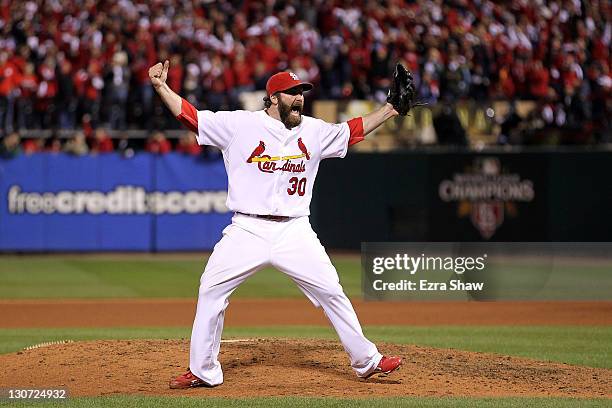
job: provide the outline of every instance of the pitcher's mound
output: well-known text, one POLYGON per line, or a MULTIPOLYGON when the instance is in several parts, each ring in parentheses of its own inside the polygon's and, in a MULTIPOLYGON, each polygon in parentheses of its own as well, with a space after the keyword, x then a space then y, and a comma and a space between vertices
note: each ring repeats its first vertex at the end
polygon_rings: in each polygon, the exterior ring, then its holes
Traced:
POLYGON ((236 397, 299 395, 306 396, 362 397, 393 396, 543 396, 612 397, 612 370, 591 368, 483 353, 394 344, 379 344, 379 349, 385 353, 403 356, 404 364, 400 370, 386 377, 373 377, 368 380, 358 379, 350 368, 347 355, 338 342, 319 340, 271 339, 245 339, 222 344, 220 358, 224 369, 225 383, 220 387, 183 390, 170 390, 167 385, 169 380, 185 371, 189 348, 188 340, 136 340, 79 342, 48 345, 20 352, 0 356, 0 387, 67 387, 71 396, 121 394, 236 397))

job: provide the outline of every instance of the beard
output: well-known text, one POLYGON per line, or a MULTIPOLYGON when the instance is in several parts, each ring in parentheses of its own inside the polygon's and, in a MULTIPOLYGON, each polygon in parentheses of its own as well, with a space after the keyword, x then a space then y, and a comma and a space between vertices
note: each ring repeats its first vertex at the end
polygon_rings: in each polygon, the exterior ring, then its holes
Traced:
POLYGON ((279 98, 279 102, 278 107, 280 119, 286 128, 290 129, 297 126, 301 123, 302 118, 303 104, 297 103, 292 105, 286 104, 279 98))

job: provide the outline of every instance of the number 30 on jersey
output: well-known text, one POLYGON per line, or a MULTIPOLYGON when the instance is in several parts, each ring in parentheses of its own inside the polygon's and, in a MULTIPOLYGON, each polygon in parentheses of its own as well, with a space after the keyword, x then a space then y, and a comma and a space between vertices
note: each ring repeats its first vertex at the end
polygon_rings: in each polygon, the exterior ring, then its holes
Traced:
POLYGON ((291 187, 287 188, 287 192, 289 195, 293 195, 297 192, 298 196, 304 196, 305 194, 306 182, 306 177, 299 179, 297 177, 293 177, 289 180, 290 186, 291 187))

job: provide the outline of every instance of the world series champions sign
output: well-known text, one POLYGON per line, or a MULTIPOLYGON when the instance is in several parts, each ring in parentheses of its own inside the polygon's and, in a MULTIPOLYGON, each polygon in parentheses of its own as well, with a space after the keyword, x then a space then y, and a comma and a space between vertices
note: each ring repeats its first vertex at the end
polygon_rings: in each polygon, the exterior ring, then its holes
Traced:
POLYGON ((546 182, 547 164, 534 157, 524 156, 520 160, 502 155, 452 155, 444 160, 434 157, 430 170, 431 189, 430 194, 430 223, 435 226, 434 231, 445 231, 447 237, 452 236, 459 240, 471 241, 502 240, 512 241, 525 239, 523 232, 529 230, 530 238, 546 239, 546 182))

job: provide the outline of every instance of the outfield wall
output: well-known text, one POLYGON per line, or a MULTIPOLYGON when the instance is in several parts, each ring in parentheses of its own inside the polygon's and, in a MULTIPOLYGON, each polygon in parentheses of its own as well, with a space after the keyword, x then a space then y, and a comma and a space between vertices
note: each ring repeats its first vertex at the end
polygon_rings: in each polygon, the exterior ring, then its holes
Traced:
POLYGON ((358 249, 362 241, 466 242, 471 241, 612 241, 612 151, 593 152, 567 150, 563 151, 502 152, 408 152, 381 154, 353 154, 342 160, 328 160, 322 163, 315 191, 317 197, 312 206, 314 224, 324 244, 335 248, 358 249))
MULTIPOLYGON (((611 241, 612 221, 612 152, 507 152, 465 153, 445 151, 441 152, 409 152, 381 154, 350 154, 344 159, 324 160, 317 178, 312 206, 312 222, 322 242, 330 248, 358 249, 363 241, 611 241)), ((222 160, 211 161, 175 154, 159 156, 142 153, 128 160, 115 154, 79 157, 53 154, 38 154, 0 161, 0 251, 138 251, 211 250, 232 216, 225 206, 227 182, 222 160)))
POLYGON ((199 250, 212 248, 220 236, 222 229, 230 222, 231 214, 225 206, 228 184, 222 160, 208 161, 176 154, 157 156, 143 153, 127 160, 116 154, 76 157, 60 154, 37 154, 0 162, 0 251, 155 251, 199 250))

